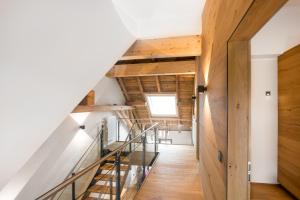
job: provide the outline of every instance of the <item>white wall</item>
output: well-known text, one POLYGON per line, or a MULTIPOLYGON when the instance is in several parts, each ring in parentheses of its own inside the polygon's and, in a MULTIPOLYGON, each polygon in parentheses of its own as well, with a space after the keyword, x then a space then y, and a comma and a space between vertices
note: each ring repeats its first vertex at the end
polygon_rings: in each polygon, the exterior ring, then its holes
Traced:
POLYGON ((74 1, 64 0, 47 0, 43 1, 35 0, 24 1, 20 0, 0 0, 0 89, 1 93, 0 104, 0 134, 0 158, 1 162, 0 169, 0 189, 4 186, 24 165, 79 102, 96 84, 135 40, 123 25, 110 0, 78 0, 74 1))
MULTIPOLYGON (((72 113, 63 122, 34 154, 28 161, 2 190, 0 194, 0 199, 8 200, 13 199, 28 200, 33 199, 47 191, 65 179, 67 175, 77 162, 96 136, 97 132, 97 128, 96 123, 101 122, 104 118, 109 124, 115 117, 110 113, 72 113), (86 126, 86 130, 81 130, 77 127, 84 124, 86 126)), ((107 105, 110 103, 123 105, 125 101, 121 90, 115 80, 104 77, 99 82, 94 89, 96 96, 96 101, 98 105, 107 105)), ((115 127, 109 125, 108 130, 114 129, 115 127)), ((109 135, 109 138, 114 137, 109 135)))
POLYGON ((278 55, 295 46, 295 44, 300 44, 300 29, 299 25, 300 11, 300 0, 289 0, 285 6, 275 14, 272 18, 254 37, 251 42, 251 51, 252 55, 258 55, 256 56, 265 55, 278 55))
POLYGON ((158 132, 160 133, 159 134, 158 137, 162 139, 166 138, 167 139, 172 139, 172 144, 177 145, 192 145, 192 131, 180 131, 182 132, 176 131, 170 131, 166 132, 162 130, 158 132))
POLYGON ((182 132, 174 131, 169 131, 168 134, 168 138, 172 139, 172 144, 185 145, 192 145, 192 132, 190 131, 180 131, 182 132))
POLYGON ((252 182, 270 183, 277 183, 277 164, 278 130, 277 83, 277 56, 300 43, 300 28, 299 24, 300 14, 300 0, 290 0, 255 36, 251 42, 251 51, 252 55, 251 66, 251 143, 250 147, 251 149, 252 172, 251 179, 252 182), (265 96, 265 91, 271 91, 271 96, 265 96))
POLYGON ((277 154, 278 118, 277 70, 277 57, 269 57, 265 58, 252 59, 251 66, 251 150, 252 172, 251 181, 265 183, 277 183, 277 154), (266 96, 265 91, 271 91, 271 96, 266 96))

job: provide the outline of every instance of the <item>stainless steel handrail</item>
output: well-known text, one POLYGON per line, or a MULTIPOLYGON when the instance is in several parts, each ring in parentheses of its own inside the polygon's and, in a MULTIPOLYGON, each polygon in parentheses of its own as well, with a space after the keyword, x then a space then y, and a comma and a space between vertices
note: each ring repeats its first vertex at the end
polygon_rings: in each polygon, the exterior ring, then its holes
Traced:
MULTIPOLYGON (((89 153, 92 148, 96 145, 96 141, 98 140, 98 136, 100 141, 100 135, 102 134, 103 128, 103 124, 99 123, 97 123, 96 126, 91 130, 94 130, 94 128, 97 128, 97 132, 98 132, 91 144, 90 144, 84 153, 80 158, 75 165, 70 171, 66 177, 65 179, 66 179, 72 175, 72 172, 73 174, 75 170, 84 159, 86 159, 87 154, 89 153), (99 129, 99 124, 101 125, 101 129, 99 129)), ((60 199, 60 198, 63 193, 63 190, 59 196, 58 196, 57 200, 60 199)))
POLYGON ((56 194, 56 193, 60 191, 87 173, 106 160, 110 157, 121 151, 129 144, 133 142, 137 139, 142 136, 147 132, 155 127, 159 125, 159 123, 156 123, 150 127, 137 136, 127 142, 126 142, 108 154, 101 158, 97 161, 90 165, 84 169, 80 171, 73 176, 67 179, 55 187, 44 194, 36 198, 36 200, 44 200, 49 198, 56 194))

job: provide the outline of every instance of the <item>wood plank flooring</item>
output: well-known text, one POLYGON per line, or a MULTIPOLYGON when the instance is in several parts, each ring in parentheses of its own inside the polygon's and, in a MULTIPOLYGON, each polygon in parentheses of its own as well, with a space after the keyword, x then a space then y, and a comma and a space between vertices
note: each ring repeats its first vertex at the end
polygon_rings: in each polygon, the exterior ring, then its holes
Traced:
POLYGON ((203 196, 199 173, 199 168, 198 163, 195 158, 195 152, 193 146, 176 145, 160 145, 158 150, 160 153, 157 160, 145 181, 144 185, 143 185, 134 200, 180 200, 184 199, 199 200, 203 200, 203 196))
POLYGON ((295 198, 293 197, 287 192, 279 185, 266 184, 256 183, 251 183, 251 200, 295 200, 295 198))

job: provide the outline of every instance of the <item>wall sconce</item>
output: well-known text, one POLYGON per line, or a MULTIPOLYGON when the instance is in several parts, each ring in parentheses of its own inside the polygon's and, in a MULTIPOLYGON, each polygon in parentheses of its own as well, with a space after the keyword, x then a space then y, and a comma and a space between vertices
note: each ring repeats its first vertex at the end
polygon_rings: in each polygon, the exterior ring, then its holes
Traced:
POLYGON ((267 96, 271 96, 271 91, 266 91, 265 94, 267 96))
POLYGON ((80 125, 79 128, 83 130, 85 129, 85 125, 80 125))
POLYGON ((201 93, 202 94, 206 92, 207 91, 207 87, 203 85, 199 85, 198 88, 198 93, 201 93))
POLYGON ((223 161, 223 153, 219 150, 218 149, 218 153, 217 157, 218 161, 222 163, 223 161))

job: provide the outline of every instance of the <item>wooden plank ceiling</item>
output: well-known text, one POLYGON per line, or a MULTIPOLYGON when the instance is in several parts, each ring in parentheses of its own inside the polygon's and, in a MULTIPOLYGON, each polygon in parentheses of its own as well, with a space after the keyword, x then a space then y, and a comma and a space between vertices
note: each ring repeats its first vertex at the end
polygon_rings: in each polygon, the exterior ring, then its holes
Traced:
MULTIPOLYGON (((135 119, 141 126, 159 122, 161 129, 172 130, 191 130, 192 126, 192 118, 194 107, 193 97, 195 90, 195 84, 194 80, 196 67, 195 56, 201 56, 201 36, 182 36, 184 37, 167 38, 148 40, 138 40, 132 46, 124 55, 118 63, 107 73, 107 77, 116 78, 125 97, 127 106, 132 106, 135 108, 129 115, 123 115, 134 119, 129 121, 133 122, 135 119), (176 94, 177 98, 177 117, 164 117, 160 118, 151 116, 149 108, 146 102, 146 98, 145 94, 176 94)), ((122 111, 118 115, 122 117, 122 111)))
MULTIPOLYGON (((162 74, 158 75, 153 75, 152 71, 136 74, 132 75, 125 72, 123 76, 115 74, 115 76, 123 92, 126 101, 126 105, 135 107, 133 114, 138 123, 142 125, 150 125, 151 123, 160 122, 161 126, 161 129, 172 130, 191 130, 192 124, 193 107, 194 103, 192 98, 194 95, 194 70, 186 69, 190 71, 187 73, 183 70, 177 71, 175 70, 183 63, 189 62, 195 68, 195 57, 190 57, 185 61, 173 59, 171 62, 174 68, 169 68, 165 73, 166 75, 162 74), (177 97, 177 107, 178 117, 152 117, 147 103, 145 94, 175 94, 177 97), (168 75, 173 74, 175 75, 168 75)), ((127 63, 129 62, 134 63, 135 67, 140 65, 141 67, 145 65, 145 63, 149 63, 149 60, 139 60, 137 64, 135 59, 134 61, 126 61, 127 65, 132 65, 127 63)), ((161 60, 151 59, 151 63, 155 64, 156 63, 167 63, 167 61, 161 62, 161 60)), ((123 64, 124 61, 120 61, 112 70, 123 64)), ((110 71, 107 76, 114 77, 110 71)))

